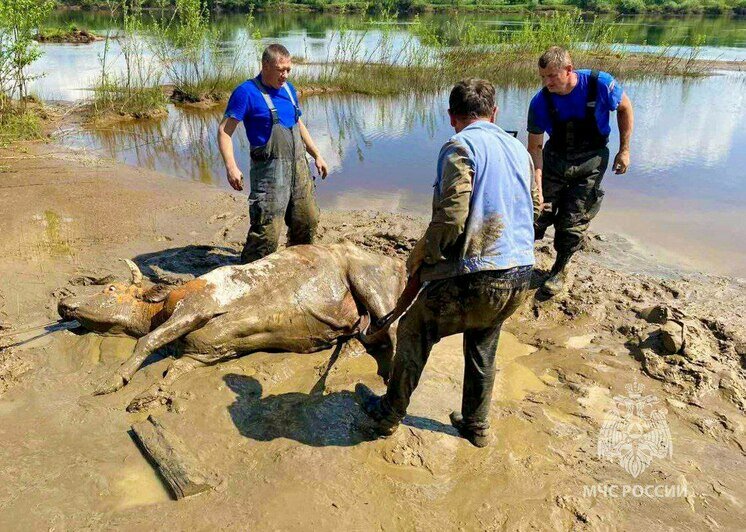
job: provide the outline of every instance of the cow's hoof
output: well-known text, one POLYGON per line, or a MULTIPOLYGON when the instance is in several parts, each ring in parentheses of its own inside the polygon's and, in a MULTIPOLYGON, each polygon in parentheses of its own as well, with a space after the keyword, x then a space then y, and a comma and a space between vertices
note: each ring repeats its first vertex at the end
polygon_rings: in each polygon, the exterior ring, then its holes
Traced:
POLYGON ((130 413, 142 411, 156 406, 168 404, 172 399, 172 393, 162 389, 159 385, 154 385, 144 392, 134 398, 129 404, 126 409, 130 413))
POLYGON ((125 379, 118 373, 111 374, 111 376, 101 383, 99 385, 94 391, 94 395, 103 395, 112 393, 122 388, 126 383, 125 379))

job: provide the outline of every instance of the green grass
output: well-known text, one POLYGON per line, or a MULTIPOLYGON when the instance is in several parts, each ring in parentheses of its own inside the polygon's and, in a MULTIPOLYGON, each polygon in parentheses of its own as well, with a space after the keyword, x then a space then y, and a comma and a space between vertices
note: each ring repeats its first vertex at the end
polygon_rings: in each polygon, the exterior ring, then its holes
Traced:
POLYGON ((5 147, 16 141, 39 139, 43 137, 42 122, 38 112, 34 109, 21 104, 4 99, 4 102, 0 106, 0 147, 5 147))
POLYGON ((153 118, 165 114, 168 100, 161 86, 137 87, 127 86, 126 80, 122 78, 112 78, 99 83, 94 89, 94 95, 91 105, 93 117, 98 118, 115 115, 136 118, 153 118))
MULTIPOLYGON (((297 86, 308 89, 331 90, 376 95, 436 91, 467 77, 485 78, 500 86, 534 86, 538 84, 537 58, 550 45, 561 45, 570 50, 577 68, 595 68, 607 71, 623 79, 656 78, 667 76, 700 76, 709 73, 707 64, 697 61, 699 38, 695 39, 693 50, 686 54, 669 54, 671 49, 664 46, 658 54, 632 54, 623 52, 615 43, 624 41, 624 35, 616 35, 609 24, 588 24, 577 15, 556 14, 550 17, 538 17, 521 31, 506 36, 469 22, 457 21, 441 26, 415 22, 413 32, 426 47, 417 46, 407 43, 395 54, 387 56, 388 61, 380 61, 378 57, 358 46, 364 37, 359 34, 349 38, 342 34, 336 55, 323 64, 304 69, 294 80, 297 86)), ((387 37, 384 33, 380 44, 373 49, 387 50, 387 37)))
POLYGON ((194 79, 182 79, 175 87, 171 97, 172 101, 179 103, 216 102, 227 100, 233 90, 247 79, 254 77, 247 71, 243 73, 235 73, 225 74, 219 73, 205 74, 194 79))

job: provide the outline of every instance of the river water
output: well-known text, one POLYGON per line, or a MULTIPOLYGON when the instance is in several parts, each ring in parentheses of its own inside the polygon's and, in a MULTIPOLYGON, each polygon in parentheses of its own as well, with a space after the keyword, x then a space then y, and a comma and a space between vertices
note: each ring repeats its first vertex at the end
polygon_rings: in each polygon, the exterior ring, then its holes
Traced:
MULTIPOLYGON (((720 72, 700 80, 671 79, 623 84, 635 107, 636 121, 632 147, 632 166, 624 177, 608 173, 604 179, 605 205, 593 225, 594 230, 624 233, 666 260, 718 273, 746 276, 746 224, 742 223, 746 193, 746 74, 735 72, 720 72)), ((331 168, 330 178, 316 183, 321 208, 346 209, 356 208, 427 214, 439 147, 452 134, 447 117, 447 92, 423 96, 370 97, 355 95, 321 95, 303 99, 304 119, 331 168)), ((215 138, 221 110, 195 112, 170 106, 168 117, 162 120, 79 131, 61 137, 62 142, 79 149, 91 149, 116 159, 216 186, 227 186, 215 138)), ((716 37, 707 39, 709 56, 731 59, 746 59, 746 22, 729 19, 688 19, 672 21, 624 19, 616 23, 632 25, 638 38, 628 42, 641 46, 655 46, 663 42, 684 46, 691 35, 717 27, 716 37)), ((34 67, 47 74, 37 82, 36 91, 48 99, 80 100, 97 72, 101 42, 90 46, 48 45, 42 60, 34 67)), ((334 36, 334 25, 343 24, 338 17, 278 15, 276 19, 265 17, 263 33, 285 44, 294 52, 308 57, 325 55, 334 36)), ((520 131, 519 138, 526 142, 525 123, 528 103, 535 89, 499 89, 500 126, 520 131)), ((248 144, 241 129, 236 142, 239 165, 248 176, 248 144)), ((228 40, 240 38, 241 26, 235 17, 223 21, 228 40)), ((520 19, 497 18, 481 22, 507 28, 521 24, 520 19)), ((615 127, 610 144, 613 153, 619 143, 615 127)), ((92 21, 87 27, 106 27, 106 20, 92 21)), ((407 38, 405 23, 398 32, 398 38, 407 38)))

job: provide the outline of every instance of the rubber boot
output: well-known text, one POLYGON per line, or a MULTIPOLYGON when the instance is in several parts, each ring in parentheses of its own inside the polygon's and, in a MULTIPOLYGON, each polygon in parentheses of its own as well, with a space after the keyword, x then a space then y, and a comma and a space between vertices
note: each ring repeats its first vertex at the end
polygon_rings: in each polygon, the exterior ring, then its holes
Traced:
POLYGON ((449 417, 452 425, 456 428, 461 436, 478 448, 482 448, 486 446, 491 442, 491 438, 488 429, 473 429, 465 424, 462 414, 459 412, 452 412, 449 417))
POLYGON ((554 296, 560 293, 564 287, 567 278, 568 268, 568 264, 572 255, 563 253, 558 255, 548 277, 543 284, 542 291, 549 296, 554 296))
POLYGON ((373 427, 376 433, 380 436, 388 436, 394 433, 397 429, 399 425, 399 421, 392 420, 384 411, 381 404, 382 398, 376 394, 366 386, 362 384, 358 384, 355 388, 355 393, 358 401, 362 409, 373 422, 373 427))

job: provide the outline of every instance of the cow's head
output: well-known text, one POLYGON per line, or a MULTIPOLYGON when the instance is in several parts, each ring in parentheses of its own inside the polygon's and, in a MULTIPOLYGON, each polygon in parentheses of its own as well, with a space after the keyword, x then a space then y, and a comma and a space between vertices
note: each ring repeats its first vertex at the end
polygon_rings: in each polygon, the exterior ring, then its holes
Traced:
POLYGON ((157 315, 163 308, 163 301, 168 294, 169 287, 161 285, 144 286, 142 274, 133 261, 124 258, 132 273, 132 280, 131 284, 121 283, 113 283, 106 285, 102 291, 92 295, 67 297, 58 303, 58 312, 63 319, 76 320, 85 328, 99 333, 115 335, 143 336, 151 330, 157 315))

